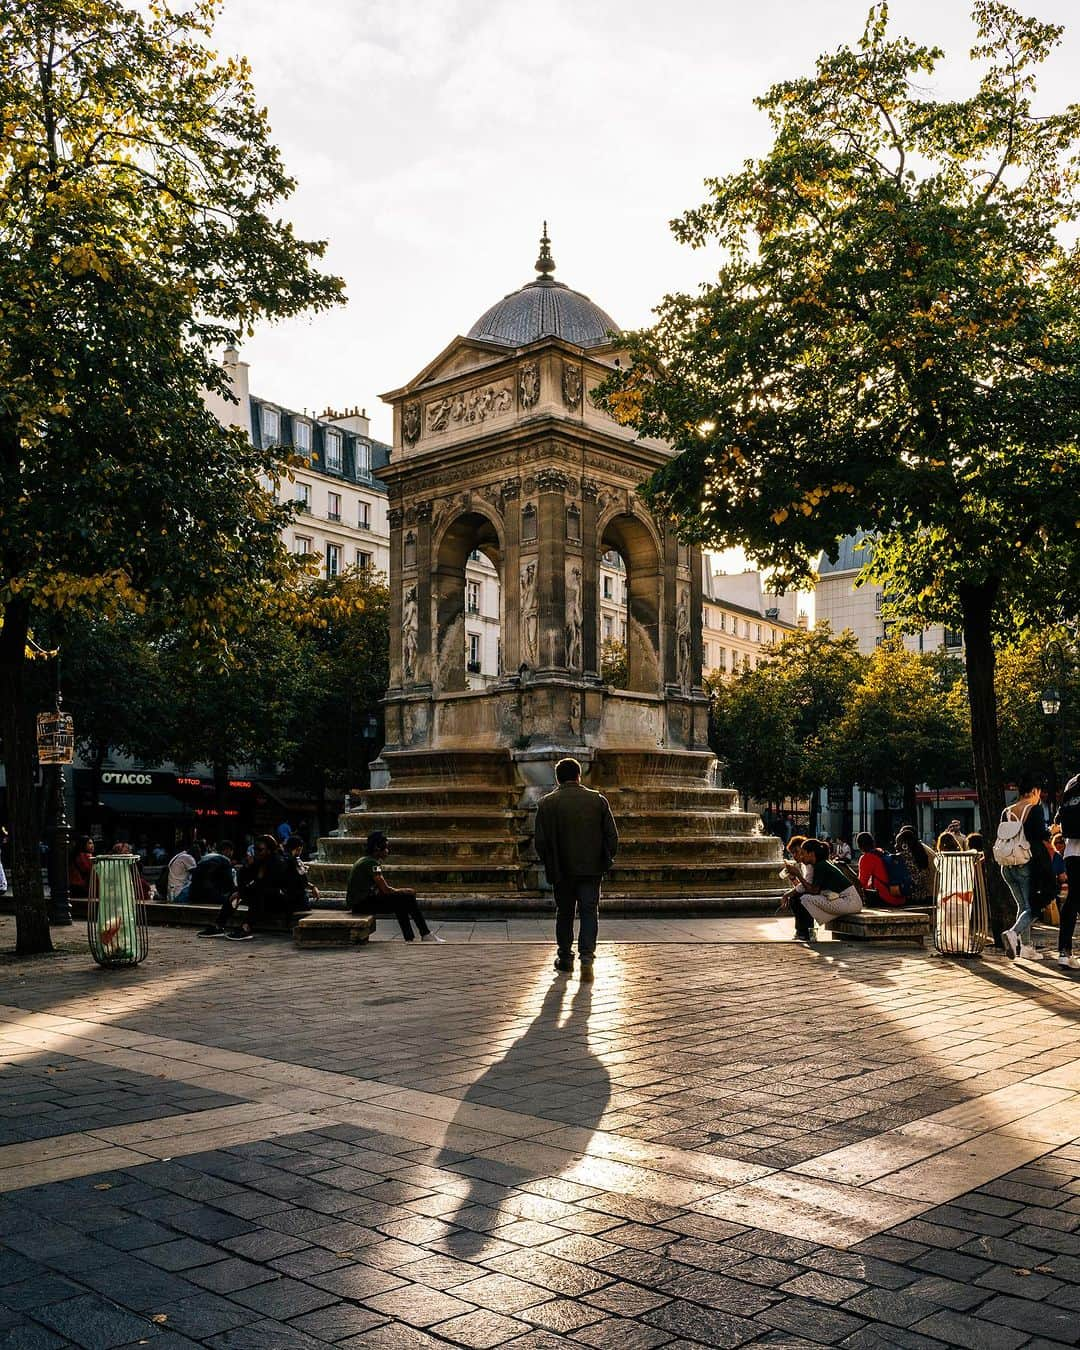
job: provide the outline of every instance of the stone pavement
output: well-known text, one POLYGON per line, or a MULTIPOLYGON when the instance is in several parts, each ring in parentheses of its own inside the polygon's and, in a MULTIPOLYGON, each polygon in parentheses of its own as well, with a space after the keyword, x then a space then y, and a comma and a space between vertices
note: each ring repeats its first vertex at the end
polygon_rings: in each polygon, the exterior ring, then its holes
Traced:
MULTIPOLYGON (((594 985, 550 972, 551 948, 528 941, 470 942, 298 952, 287 941, 205 942, 184 931, 154 930, 150 960, 136 971, 100 972, 89 963, 80 929, 63 932, 61 955, 0 966, 0 1347, 253 1347, 601 1347, 786 1345, 1036 1347, 1080 1338, 1080 985, 1051 966, 949 962, 919 950, 712 940, 691 920, 694 941, 603 944, 594 985)), ((0 949, 11 946, 13 923, 2 920, 0 949)))

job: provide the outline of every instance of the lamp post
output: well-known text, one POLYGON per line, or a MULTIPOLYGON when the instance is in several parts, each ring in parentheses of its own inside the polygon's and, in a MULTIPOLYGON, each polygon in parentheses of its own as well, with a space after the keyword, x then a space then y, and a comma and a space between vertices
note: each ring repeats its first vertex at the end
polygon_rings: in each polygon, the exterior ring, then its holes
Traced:
POLYGON ((49 860, 50 885, 49 922, 56 925, 71 925, 72 919, 69 892, 68 868, 69 830, 66 812, 65 766, 73 762, 74 750, 74 735, 71 716, 63 712, 60 678, 60 655, 56 651, 56 704, 54 712, 39 715, 37 722, 38 759, 41 766, 52 766, 54 770, 54 818, 52 844, 49 860))
POLYGON ((1060 785, 1064 783, 1066 776, 1066 654, 1062 644, 1057 638, 1048 640, 1043 659, 1044 673, 1046 683, 1040 697, 1041 708, 1046 718, 1056 718, 1057 750, 1053 758, 1054 796, 1057 800, 1060 785))

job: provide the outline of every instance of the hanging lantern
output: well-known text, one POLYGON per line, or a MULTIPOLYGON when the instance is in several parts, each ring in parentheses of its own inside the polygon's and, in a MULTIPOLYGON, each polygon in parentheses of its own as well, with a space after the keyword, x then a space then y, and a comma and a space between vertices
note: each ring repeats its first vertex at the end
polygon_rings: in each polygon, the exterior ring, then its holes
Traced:
POLYGON ((148 928, 145 904, 136 899, 139 893, 137 883, 138 860, 132 853, 96 856, 92 864, 87 911, 87 925, 89 946, 95 961, 102 967, 121 967, 138 965, 146 957, 148 950, 148 928))
POLYGON ((37 718, 37 738, 38 762, 42 765, 71 765, 74 758, 74 735, 73 720, 70 714, 58 710, 39 714, 37 718))

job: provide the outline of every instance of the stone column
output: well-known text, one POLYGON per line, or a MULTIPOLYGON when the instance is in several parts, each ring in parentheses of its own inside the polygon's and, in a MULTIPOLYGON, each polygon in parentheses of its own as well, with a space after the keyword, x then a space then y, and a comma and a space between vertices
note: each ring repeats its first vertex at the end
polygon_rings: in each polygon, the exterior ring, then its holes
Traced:
POLYGON ((676 626, 676 616, 678 601, 678 543, 673 529, 669 526, 662 532, 663 548, 662 560, 663 578, 663 607, 660 636, 661 679, 668 692, 679 692, 676 626))
POLYGON ((502 604, 501 623, 502 667, 501 676, 516 676, 522 659, 521 653, 520 520, 520 495, 521 483, 519 477, 505 480, 501 487, 505 548, 500 579, 502 604))
POLYGON ((691 666, 691 689, 701 694, 703 658, 703 624, 702 615, 703 603, 702 554, 699 547, 694 546, 689 549, 690 581, 691 666))
POLYGON ((433 560, 431 554, 431 521, 432 509, 430 501, 423 501, 416 504, 412 513, 415 519, 416 547, 416 575, 418 618, 416 688, 430 689, 433 683, 435 666, 432 636, 432 582, 433 560))
POLYGON ((402 642, 403 596, 402 559, 401 555, 403 514, 400 508, 394 507, 388 510, 390 591, 389 624, 389 687, 392 691, 402 685, 402 642))
POLYGON ((537 595, 539 603, 538 637, 539 655, 538 666, 543 670, 562 670, 566 668, 565 615, 565 521, 567 478, 562 472, 543 468, 536 475, 538 493, 539 561, 537 581, 537 595))
POLYGON ((582 520, 581 524, 582 548, 583 664, 585 676, 599 677, 600 661, 598 630, 598 604, 600 541, 597 536, 597 500, 600 486, 592 480, 583 479, 581 483, 582 520))

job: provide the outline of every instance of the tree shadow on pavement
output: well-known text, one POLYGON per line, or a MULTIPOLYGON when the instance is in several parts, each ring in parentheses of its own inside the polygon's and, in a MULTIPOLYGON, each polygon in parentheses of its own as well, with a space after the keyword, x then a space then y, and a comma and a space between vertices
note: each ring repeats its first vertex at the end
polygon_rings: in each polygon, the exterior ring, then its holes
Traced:
MULTIPOLYGON (((534 1214, 503 1209, 513 1190, 552 1174, 550 1155, 543 1144, 521 1139, 463 1155, 464 1131, 498 1130, 498 1118, 477 1119, 476 1107, 489 1107, 510 1092, 515 1104, 496 1107, 526 1114, 549 1114, 544 1105, 577 1086, 573 1109, 559 1113, 573 1119, 551 1118, 552 1131, 563 1125, 594 1131, 611 1098, 609 1071, 589 1047, 588 1021, 592 1005, 592 983, 582 981, 574 988, 566 977, 558 976, 545 994, 539 1010, 522 1036, 469 1087, 448 1130, 446 1144, 435 1165, 461 1174, 468 1183, 455 1210, 442 1216, 445 1223, 461 1227, 445 1241, 448 1254, 473 1261, 497 1241, 496 1228, 534 1214), (457 1132, 459 1147, 453 1147, 457 1132)), ((538 1194, 535 1209, 542 1210, 545 1202, 538 1194)))

